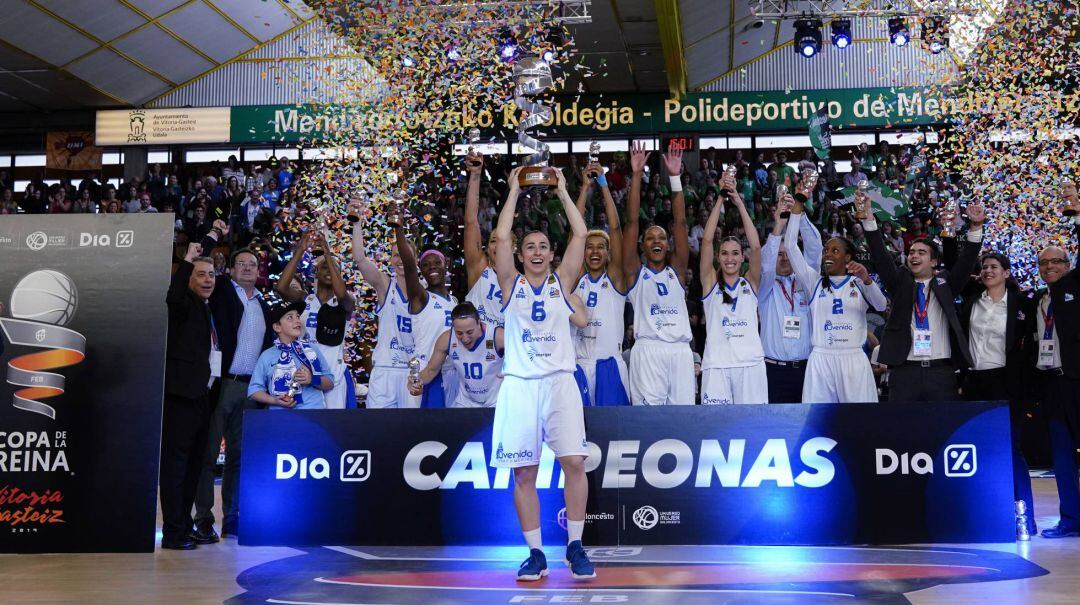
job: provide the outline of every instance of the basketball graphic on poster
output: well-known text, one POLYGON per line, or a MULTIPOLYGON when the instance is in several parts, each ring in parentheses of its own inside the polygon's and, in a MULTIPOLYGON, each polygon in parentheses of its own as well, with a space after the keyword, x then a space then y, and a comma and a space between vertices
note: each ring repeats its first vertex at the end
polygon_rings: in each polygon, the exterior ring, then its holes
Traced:
POLYGON ((66 275, 58 271, 47 269, 32 272, 21 279, 12 290, 10 309, 12 317, 19 319, 43 322, 65 327, 72 319, 77 306, 77 292, 74 282, 66 275))

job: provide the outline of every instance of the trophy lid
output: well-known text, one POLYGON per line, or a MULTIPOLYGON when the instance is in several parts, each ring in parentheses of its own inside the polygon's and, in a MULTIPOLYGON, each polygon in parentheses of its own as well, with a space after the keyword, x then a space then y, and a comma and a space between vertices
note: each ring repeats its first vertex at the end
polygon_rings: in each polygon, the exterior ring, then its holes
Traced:
POLYGON ((589 144, 589 150, 590 154, 595 155, 601 152, 601 146, 599 142, 594 141, 589 144))
POLYGON ((552 74, 550 65, 537 56, 526 56, 521 59, 515 64, 513 73, 516 83, 519 85, 530 82, 534 83, 534 88, 549 88, 553 86, 552 74))
POLYGON ((467 141, 470 143, 474 143, 480 140, 481 136, 480 128, 472 127, 467 130, 466 135, 467 141))

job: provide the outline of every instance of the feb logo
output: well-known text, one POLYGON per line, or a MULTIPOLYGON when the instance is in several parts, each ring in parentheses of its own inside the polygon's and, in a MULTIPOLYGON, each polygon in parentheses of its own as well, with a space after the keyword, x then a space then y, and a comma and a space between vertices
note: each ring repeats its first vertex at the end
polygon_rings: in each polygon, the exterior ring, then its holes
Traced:
POLYGON ((18 409, 39 414, 55 419, 57 411, 43 400, 64 394, 65 379, 63 375, 49 371, 78 364, 85 358, 86 336, 65 327, 72 321, 78 305, 78 293, 73 280, 65 274, 51 269, 42 269, 30 273, 19 280, 13 289, 10 302, 11 318, 0 318, 0 327, 8 341, 14 346, 35 348, 44 350, 14 357, 8 362, 7 383, 20 388, 14 394, 13 406, 18 409))

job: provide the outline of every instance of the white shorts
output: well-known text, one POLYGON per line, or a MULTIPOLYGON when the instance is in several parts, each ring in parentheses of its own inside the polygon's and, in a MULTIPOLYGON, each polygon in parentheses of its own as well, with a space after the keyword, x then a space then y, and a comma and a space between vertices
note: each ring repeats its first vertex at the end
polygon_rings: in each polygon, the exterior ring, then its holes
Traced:
POLYGON ((821 351, 813 349, 808 360, 802 394, 802 403, 829 403, 878 402, 878 394, 874 376, 867 356, 859 348, 838 353, 821 351))
POLYGON ((509 468, 539 465, 542 445, 546 443, 557 458, 572 455, 588 456, 588 451, 580 393, 572 373, 560 372, 543 378, 525 379, 506 375, 499 389, 493 426, 491 466, 509 468))
POLYGON ((487 397, 487 401, 481 402, 474 401, 470 396, 465 386, 465 381, 461 380, 459 375, 458 380, 458 385, 457 398, 450 404, 446 407, 457 408, 491 408, 496 406, 498 393, 502 382, 502 378, 496 378, 487 397))
POLYGON ((373 367, 371 374, 366 401, 366 407, 370 409, 383 408, 420 408, 421 396, 411 396, 408 391, 408 368, 373 367))
MULTIPOLYGON (((591 405, 599 405, 597 402, 597 375, 596 370, 597 364, 597 360, 591 359, 578 359, 576 363, 581 369, 585 377, 588 388, 588 392, 591 399, 591 405)), ((608 359, 613 359, 618 371, 623 390, 628 398, 630 393, 628 381, 628 373, 626 365, 621 353, 608 359)))
POLYGON ((446 407, 453 407, 460 394, 460 384, 459 375, 452 364, 444 364, 441 372, 444 395, 444 399, 446 407))
POLYGON ((694 405, 696 401, 696 379, 694 373, 694 359, 689 343, 671 343, 649 340, 637 340, 631 350, 629 373, 631 405, 694 405))
POLYGON ((752 366, 729 368, 711 368, 702 370, 701 401, 702 405, 713 404, 761 404, 768 403, 768 381, 764 361, 752 366))

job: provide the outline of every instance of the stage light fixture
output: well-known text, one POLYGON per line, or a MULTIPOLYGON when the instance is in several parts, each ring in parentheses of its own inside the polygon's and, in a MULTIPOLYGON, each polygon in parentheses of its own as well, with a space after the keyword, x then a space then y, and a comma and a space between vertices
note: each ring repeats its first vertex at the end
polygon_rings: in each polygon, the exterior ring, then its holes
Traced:
POLYGON ((910 33, 904 17, 893 17, 888 20, 889 37, 890 42, 898 47, 905 47, 910 41, 910 33))
POLYGON ((949 47, 949 17, 941 15, 932 15, 924 21, 922 29, 922 39, 931 53, 938 54, 942 52, 949 47))
POLYGON ((513 34, 509 28, 504 28, 500 31, 499 44, 499 54, 501 59, 508 62, 514 60, 518 53, 518 46, 517 41, 513 34))
POLYGON ((809 58, 813 57, 821 50, 822 38, 822 21, 817 19, 801 19, 794 22, 795 31, 795 51, 804 57, 809 58))
POLYGON ((838 19, 833 21, 831 26, 832 34, 832 44, 839 49, 844 49, 850 47, 852 40, 852 21, 849 19, 838 19))

